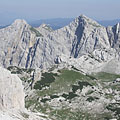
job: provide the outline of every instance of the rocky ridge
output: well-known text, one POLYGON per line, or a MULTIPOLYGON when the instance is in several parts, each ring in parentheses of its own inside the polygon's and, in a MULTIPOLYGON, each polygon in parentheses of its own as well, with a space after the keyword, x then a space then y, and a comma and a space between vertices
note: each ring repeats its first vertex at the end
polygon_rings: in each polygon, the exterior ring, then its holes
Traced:
MULTIPOLYGON (((0 29, 0 38, 1 44, 0 48, 1 54, 0 53, 1 66, 6 67, 13 66, 17 66, 27 68, 39 68, 44 69, 52 67, 55 64, 57 64, 56 60, 59 59, 57 58, 64 59, 61 57, 66 56, 66 60, 67 64, 70 64, 68 58, 72 58, 73 61, 76 61, 71 65, 79 64, 80 60, 81 62, 82 60, 87 68, 87 69, 83 67, 83 68, 85 72, 89 72, 90 67, 88 66, 92 66, 92 71, 94 72, 96 68, 101 68, 98 70, 103 70, 105 64, 106 67, 108 62, 109 63, 115 59, 119 62, 119 30, 120 28, 118 23, 115 27, 110 27, 106 28, 100 25, 95 21, 83 15, 82 15, 78 17, 72 22, 69 25, 57 30, 53 31, 51 28, 44 24, 42 25, 38 28, 34 28, 29 25, 23 20, 16 20, 12 25, 7 27, 7 28, 0 29), (87 56, 89 59, 91 55, 93 60, 93 62, 89 61, 86 63, 85 59, 83 60, 84 56, 87 56), (97 62, 98 62, 98 66, 93 64, 97 62)), ((119 69, 117 69, 119 74, 120 73, 119 69)), ((80 69, 81 65, 77 67, 80 69)), ((65 57, 64 58, 65 61, 65 57)))

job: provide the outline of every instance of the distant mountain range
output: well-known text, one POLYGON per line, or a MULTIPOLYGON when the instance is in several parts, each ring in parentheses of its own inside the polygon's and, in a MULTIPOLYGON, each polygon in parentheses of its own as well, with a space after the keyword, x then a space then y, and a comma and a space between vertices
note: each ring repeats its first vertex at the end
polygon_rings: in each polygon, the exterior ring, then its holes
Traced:
POLYGON ((120 22, 120 19, 116 19, 114 20, 108 20, 98 21, 98 23, 106 27, 108 26, 112 26, 120 22))
POLYGON ((4 26, 0 26, 0 29, 4 28, 9 26, 10 25, 6 25, 4 26))
MULTIPOLYGON (((73 18, 54 18, 52 19, 42 19, 34 21, 28 22, 31 26, 35 27, 39 27, 40 25, 44 23, 44 24, 48 24, 51 26, 49 27, 53 27, 51 28, 55 30, 61 28, 67 25, 75 19, 73 18)), ((105 20, 97 21, 98 23, 106 27, 108 26, 112 26, 120 22, 120 19, 116 19, 114 20, 105 20)), ((9 25, 11 23, 9 23, 5 25, 1 25, 0 28, 3 28, 9 25)))
MULTIPOLYGON (((53 19, 43 19, 35 21, 30 22, 28 23, 34 27, 39 27, 41 24, 46 23, 44 24, 49 24, 54 30, 57 29, 61 28, 67 25, 75 19, 73 18, 57 18, 53 19)), ((105 20, 97 21, 98 23, 106 27, 108 26, 112 26, 120 22, 120 19, 116 19, 114 20, 105 20)))
POLYGON ((75 19, 73 18, 55 18, 53 19, 43 19, 35 21, 29 22, 30 25, 34 27, 38 27, 42 24, 44 23, 45 24, 49 24, 54 30, 57 29, 61 28, 67 25, 75 19))

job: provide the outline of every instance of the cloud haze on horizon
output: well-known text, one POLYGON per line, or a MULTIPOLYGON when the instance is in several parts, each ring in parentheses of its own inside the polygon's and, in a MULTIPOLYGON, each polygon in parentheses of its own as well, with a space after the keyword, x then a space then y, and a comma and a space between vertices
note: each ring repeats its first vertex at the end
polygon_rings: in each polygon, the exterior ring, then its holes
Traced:
POLYGON ((107 20, 120 18, 120 14, 117 13, 120 11, 120 0, 58 0, 60 1, 56 0, 0 0, 0 12, 1 20, 6 21, 8 20, 11 21, 17 18, 22 18, 28 20, 35 20, 53 18, 71 18, 81 15, 79 14, 84 14, 89 17, 98 20, 107 20))

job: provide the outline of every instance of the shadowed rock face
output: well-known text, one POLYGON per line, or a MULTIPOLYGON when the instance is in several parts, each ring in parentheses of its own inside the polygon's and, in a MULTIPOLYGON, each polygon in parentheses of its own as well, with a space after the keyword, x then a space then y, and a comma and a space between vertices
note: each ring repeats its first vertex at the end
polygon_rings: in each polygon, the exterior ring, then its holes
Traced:
POLYGON ((92 53, 95 49, 98 49, 109 48, 110 46, 108 39, 108 37, 106 33, 106 29, 102 26, 100 25, 96 22, 90 19, 85 16, 83 16, 83 15, 79 17, 74 21, 78 24, 76 28, 75 35, 77 38, 75 45, 73 41, 73 52, 74 50, 73 54, 75 58, 79 57, 84 54, 88 53, 92 53))
POLYGON ((42 68, 46 68, 50 67, 55 64, 54 60, 58 57, 66 56, 66 58, 72 57, 70 58, 76 59, 76 64, 79 63, 78 58, 84 58, 81 56, 91 54, 96 58, 100 60, 104 63, 104 61, 108 61, 112 59, 116 59, 115 54, 117 54, 116 49, 119 50, 119 24, 113 27, 114 28, 108 27, 107 29, 96 22, 90 19, 83 15, 82 15, 78 17, 72 22, 69 25, 62 28, 54 31, 46 25, 42 25, 38 28, 34 28, 29 25, 23 20, 17 20, 11 25, 5 28, 1 29, 0 30, 0 62, 1 66, 5 67, 12 66, 17 66, 27 68, 34 68, 38 67, 44 69, 42 68), (102 54, 104 53, 105 50, 107 54, 102 54), (96 51, 102 51, 100 52, 94 52, 96 51), (112 56, 109 59, 108 56, 112 56))
POLYGON ((110 43, 111 47, 117 50, 118 51, 120 51, 120 23, 116 24, 115 26, 111 27, 107 27, 107 31, 110 43))

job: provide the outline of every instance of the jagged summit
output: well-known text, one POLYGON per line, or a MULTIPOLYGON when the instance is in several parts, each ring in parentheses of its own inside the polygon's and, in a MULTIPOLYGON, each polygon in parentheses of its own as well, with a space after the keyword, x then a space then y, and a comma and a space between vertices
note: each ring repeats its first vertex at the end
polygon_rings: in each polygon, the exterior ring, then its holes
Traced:
POLYGON ((53 31, 53 29, 49 26, 51 25, 47 24, 44 23, 42 24, 37 28, 41 28, 42 30, 42 28, 48 30, 49 31, 53 31))
POLYGON ((17 26, 29 24, 23 19, 16 19, 12 24, 13 26, 17 26))
POLYGON ((43 24, 45 23, 41 24, 38 28, 36 28, 41 34, 42 32, 42 35, 46 36, 47 34, 53 31, 53 30, 50 26, 49 24, 43 24))
POLYGON ((84 19, 88 20, 91 19, 83 14, 82 14, 76 18, 80 19, 84 19))
POLYGON ((27 22, 23 19, 17 19, 12 23, 16 24, 21 23, 27 24, 27 22))
POLYGON ((75 22, 79 24, 81 23, 85 25, 90 25, 94 27, 101 27, 101 25, 94 20, 82 14, 81 15, 77 17, 74 21, 75 22))

